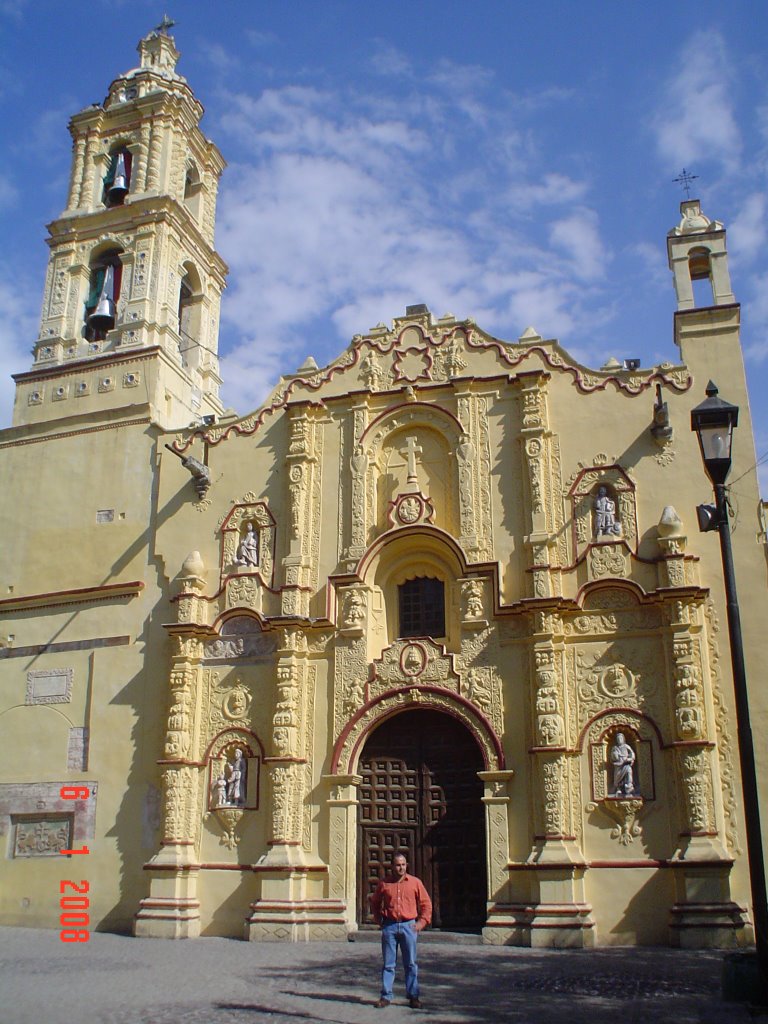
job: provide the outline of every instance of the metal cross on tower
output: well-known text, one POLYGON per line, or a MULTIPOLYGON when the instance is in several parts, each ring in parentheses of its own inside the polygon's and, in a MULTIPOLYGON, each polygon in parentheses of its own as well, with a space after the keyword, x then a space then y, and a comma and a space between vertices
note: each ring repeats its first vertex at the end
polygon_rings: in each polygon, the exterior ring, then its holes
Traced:
POLYGON ((169 17, 165 12, 161 23, 156 27, 154 31, 163 35, 168 35, 168 30, 177 23, 169 17))
POLYGON ((692 174, 683 167, 681 174, 673 180, 675 183, 679 183, 686 193, 687 198, 690 198, 691 183, 699 177, 698 175, 692 174))

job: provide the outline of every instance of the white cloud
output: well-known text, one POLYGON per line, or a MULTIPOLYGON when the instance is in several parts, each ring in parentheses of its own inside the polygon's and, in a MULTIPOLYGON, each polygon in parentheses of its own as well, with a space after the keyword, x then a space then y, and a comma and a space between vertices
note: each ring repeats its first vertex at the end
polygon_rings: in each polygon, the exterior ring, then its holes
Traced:
POLYGON ((570 259, 572 272, 577 278, 587 281, 593 281, 603 276, 607 259, 606 248, 599 235, 597 214, 592 210, 585 208, 579 208, 567 217, 556 221, 550 226, 550 240, 554 246, 564 251, 570 259))
POLYGON ((578 182, 565 175, 554 173, 547 173, 540 183, 512 182, 506 194, 507 198, 511 206, 523 210, 528 210, 535 206, 544 206, 573 203, 582 199, 586 192, 587 187, 586 182, 578 182))
POLYGON ((225 400, 241 409, 255 406, 282 372, 293 372, 310 352, 322 366, 337 355, 353 335, 402 313, 407 304, 425 301, 437 315, 449 309, 460 317, 472 315, 487 329, 514 338, 532 322, 545 334, 566 336, 588 320, 608 316, 597 286, 607 259, 596 213, 587 204, 587 187, 553 167, 544 171, 531 160, 514 164, 499 149, 499 137, 518 135, 518 143, 535 128, 508 122, 508 111, 475 111, 472 105, 457 105, 442 81, 424 84, 396 109, 374 93, 346 95, 293 85, 266 90, 258 99, 241 94, 228 97, 225 130, 249 140, 256 164, 231 166, 224 180, 217 229, 218 245, 233 271, 223 308, 225 400), (472 159, 449 157, 453 138, 461 138, 462 153, 472 152, 472 159), (538 215, 523 231, 519 214, 536 206, 538 215), (563 215, 563 205, 580 204, 563 215))
POLYGON ((755 192, 744 199, 741 209, 728 227, 729 250, 734 264, 741 262, 749 263, 758 255, 764 256, 767 233, 766 226, 766 212, 768 206, 765 193, 755 192))
POLYGON ((679 169, 700 160, 716 160, 728 171, 734 171, 738 166, 742 143, 729 87, 734 76, 723 38, 716 30, 696 31, 683 48, 678 61, 680 69, 666 84, 662 91, 657 112, 652 124, 659 153, 670 169, 679 169))

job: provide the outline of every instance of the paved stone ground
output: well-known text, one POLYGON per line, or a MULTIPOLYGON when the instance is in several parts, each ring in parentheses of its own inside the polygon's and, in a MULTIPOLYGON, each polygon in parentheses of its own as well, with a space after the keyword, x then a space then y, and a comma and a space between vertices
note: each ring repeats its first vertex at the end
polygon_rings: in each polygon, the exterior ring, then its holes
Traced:
POLYGON ((424 940, 419 944, 423 1011, 410 1010, 405 1000, 400 968, 392 1007, 376 1010, 380 956, 377 942, 295 944, 249 943, 217 937, 174 942, 95 933, 87 945, 62 944, 57 931, 0 928, 0 1024, 205 1024, 360 1024, 428 1021, 432 1024, 658 1024, 738 1024, 755 1019, 747 1005, 721 1001, 720 984, 723 954, 713 951, 674 951, 666 949, 537 950, 424 940))

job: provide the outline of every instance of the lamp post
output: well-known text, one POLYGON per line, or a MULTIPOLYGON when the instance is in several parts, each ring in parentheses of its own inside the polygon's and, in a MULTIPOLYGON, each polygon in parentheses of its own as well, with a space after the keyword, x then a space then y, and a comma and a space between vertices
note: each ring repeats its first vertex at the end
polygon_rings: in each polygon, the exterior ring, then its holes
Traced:
POLYGON ((691 428, 697 434, 705 469, 714 487, 715 505, 700 505, 696 510, 701 531, 715 530, 719 532, 725 585, 728 625, 735 696, 738 742, 742 783, 756 946, 763 1001, 768 1001, 768 905, 758 795, 757 777, 749 709, 742 636, 727 510, 728 504, 725 482, 731 467, 731 447, 733 431, 738 422, 738 407, 718 398, 718 388, 710 381, 706 389, 707 399, 691 411, 691 428))

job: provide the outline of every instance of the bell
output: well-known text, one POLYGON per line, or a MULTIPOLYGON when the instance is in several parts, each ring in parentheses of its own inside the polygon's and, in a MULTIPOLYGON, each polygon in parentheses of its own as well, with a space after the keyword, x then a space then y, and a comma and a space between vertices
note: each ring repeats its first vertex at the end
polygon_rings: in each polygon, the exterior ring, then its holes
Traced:
POLYGON ((108 198, 110 205, 118 205, 122 203, 128 191, 128 181, 124 153, 118 152, 116 159, 115 169, 113 181, 108 190, 108 198))
POLYGON ((115 324, 114 279, 114 268, 109 264, 105 269, 104 281, 96 306, 88 317, 88 326, 96 331, 106 331, 112 329, 115 324))

